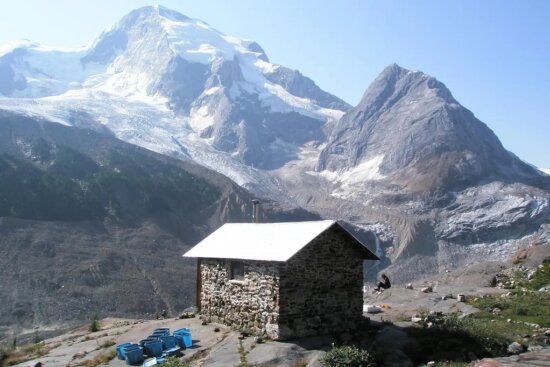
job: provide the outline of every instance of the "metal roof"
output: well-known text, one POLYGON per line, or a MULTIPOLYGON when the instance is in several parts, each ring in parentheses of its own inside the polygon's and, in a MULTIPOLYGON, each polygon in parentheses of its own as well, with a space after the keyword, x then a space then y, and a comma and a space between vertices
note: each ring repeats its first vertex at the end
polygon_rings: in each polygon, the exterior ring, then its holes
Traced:
MULTIPOLYGON (((336 221, 330 220, 317 221, 272 223, 226 223, 183 255, 185 257, 218 258, 271 261, 287 261, 319 235, 335 224, 342 228, 336 221)), ((378 259, 374 254, 352 235, 344 229, 347 234, 368 252, 365 258, 378 259)))

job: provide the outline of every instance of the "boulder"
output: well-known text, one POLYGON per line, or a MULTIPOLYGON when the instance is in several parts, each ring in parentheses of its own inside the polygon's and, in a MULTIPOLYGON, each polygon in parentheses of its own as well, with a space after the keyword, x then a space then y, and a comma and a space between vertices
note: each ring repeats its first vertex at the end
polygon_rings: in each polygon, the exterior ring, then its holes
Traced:
POLYGON ((380 307, 373 305, 363 305, 363 312, 372 313, 378 313, 382 312, 382 309, 380 307))
POLYGON ((511 354, 519 354, 523 352, 524 352, 525 349, 524 346, 517 342, 514 342, 510 344, 507 349, 507 352, 511 354))

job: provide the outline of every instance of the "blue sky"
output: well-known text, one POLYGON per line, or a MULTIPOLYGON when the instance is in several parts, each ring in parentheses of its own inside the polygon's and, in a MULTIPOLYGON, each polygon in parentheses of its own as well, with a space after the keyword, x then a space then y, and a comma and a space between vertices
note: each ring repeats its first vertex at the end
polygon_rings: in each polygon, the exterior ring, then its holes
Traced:
MULTIPOLYGON (((166 0, 159 3, 189 16, 201 19, 227 34, 255 40, 263 47, 272 61, 297 69, 314 80, 317 85, 355 105, 369 84, 384 67, 393 62, 410 69, 423 71, 434 76, 447 85, 457 100, 471 110, 499 136, 505 147, 523 159, 539 167, 550 167, 550 1, 542 0, 517 1, 483 0, 442 1, 438 0, 399 1, 387 0, 372 1, 278 0, 198 1, 166 0)), ((137 0, 48 0, 0 0, 0 45, 14 39, 25 38, 51 46, 80 46, 91 42, 108 26, 133 9, 154 2, 137 0)))

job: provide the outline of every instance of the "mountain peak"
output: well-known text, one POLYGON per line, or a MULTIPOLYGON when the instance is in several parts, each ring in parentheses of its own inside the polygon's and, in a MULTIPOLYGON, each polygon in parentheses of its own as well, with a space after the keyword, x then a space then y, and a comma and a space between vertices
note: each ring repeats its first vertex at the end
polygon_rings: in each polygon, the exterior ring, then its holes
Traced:
POLYGON ((122 18, 117 24, 119 26, 128 27, 133 25, 141 20, 148 19, 155 17, 160 17, 168 19, 173 21, 177 21, 184 22, 192 19, 178 12, 168 8, 158 5, 153 5, 151 6, 145 6, 132 11, 122 18))
POLYGON ((383 69, 379 76, 399 75, 400 74, 409 72, 410 70, 407 69, 402 67, 396 63, 392 63, 383 69))
POLYGON ((140 7, 130 12, 101 34, 92 47, 88 55, 82 59, 83 63, 94 62, 100 64, 107 64, 113 61, 121 51, 126 49, 131 43, 145 45, 151 47, 165 45, 172 40, 182 36, 191 41, 209 33, 214 34, 219 33, 204 22, 190 18, 174 10, 158 5, 140 7), (147 39, 146 43, 141 40, 147 39))
POLYGON ((444 84, 440 82, 435 78, 420 71, 412 71, 393 63, 385 68, 378 76, 365 92, 361 100, 356 108, 362 110, 368 109, 373 110, 373 106, 377 109, 385 104, 392 103, 402 98, 406 95, 414 99, 413 95, 422 96, 422 99, 429 97, 448 103, 457 103, 451 93, 444 84))

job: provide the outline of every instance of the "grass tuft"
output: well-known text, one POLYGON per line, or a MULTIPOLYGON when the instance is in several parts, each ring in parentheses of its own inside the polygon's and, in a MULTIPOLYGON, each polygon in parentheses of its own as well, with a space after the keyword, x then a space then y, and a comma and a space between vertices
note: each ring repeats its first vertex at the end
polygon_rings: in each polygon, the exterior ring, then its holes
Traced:
POLYGON ((0 355, 2 355, 2 358, 0 358, 0 366, 9 366, 22 363, 31 360, 41 357, 45 355, 51 350, 58 347, 61 344, 52 344, 38 343, 36 344, 29 344, 14 348, 12 346, 8 347, 4 346, 0 347, 0 355))
POLYGON ((164 367, 189 367, 189 364, 175 357, 170 357, 161 365, 164 367))
POLYGON ((105 341, 99 345, 98 349, 104 349, 112 346, 116 344, 113 340, 109 340, 105 341))
POLYGON ((99 365, 102 365, 107 364, 116 357, 116 352, 115 350, 111 350, 109 351, 101 354, 90 360, 87 360, 80 363, 76 366, 91 367, 95 367, 99 365))

